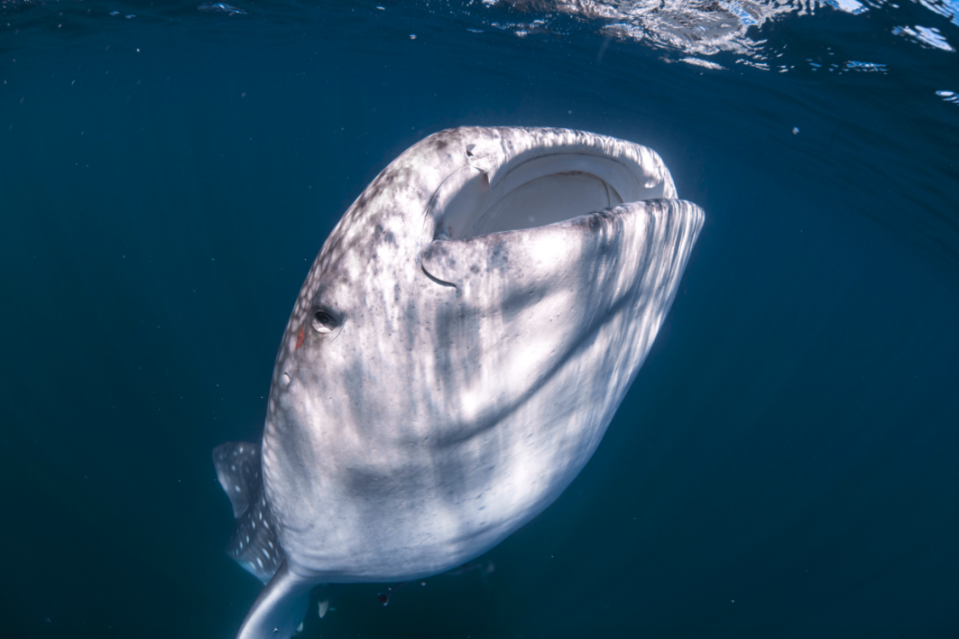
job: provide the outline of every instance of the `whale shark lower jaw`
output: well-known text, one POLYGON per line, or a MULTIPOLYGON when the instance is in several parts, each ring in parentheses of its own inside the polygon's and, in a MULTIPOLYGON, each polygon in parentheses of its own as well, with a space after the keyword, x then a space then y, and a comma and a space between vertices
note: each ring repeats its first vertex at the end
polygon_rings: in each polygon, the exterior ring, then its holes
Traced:
MULTIPOLYGON (((670 173, 655 152, 633 143, 581 131, 532 128, 459 128, 436 133, 408 149, 379 175, 347 211, 322 248, 301 289, 279 349, 270 392, 258 474, 216 468, 244 532, 231 541, 231 554, 261 579, 272 577, 241 629, 240 638, 289 636, 314 583, 400 581, 447 571, 487 551, 552 503, 591 457, 643 361, 671 305, 705 215, 696 205, 677 199, 670 173)), ((221 450, 220 460, 239 451, 238 444, 221 450)))

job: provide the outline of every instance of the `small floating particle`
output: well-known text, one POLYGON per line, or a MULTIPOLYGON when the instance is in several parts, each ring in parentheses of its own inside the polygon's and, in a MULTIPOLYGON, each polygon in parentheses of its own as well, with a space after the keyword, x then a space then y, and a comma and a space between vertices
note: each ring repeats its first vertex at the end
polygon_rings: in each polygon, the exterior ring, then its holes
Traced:
POLYGON ((410 38, 411 40, 415 40, 417 36, 414 34, 410 34, 410 38))
POLYGON ((800 130, 798 127, 793 127, 792 129, 792 133, 795 135, 799 134, 800 130))

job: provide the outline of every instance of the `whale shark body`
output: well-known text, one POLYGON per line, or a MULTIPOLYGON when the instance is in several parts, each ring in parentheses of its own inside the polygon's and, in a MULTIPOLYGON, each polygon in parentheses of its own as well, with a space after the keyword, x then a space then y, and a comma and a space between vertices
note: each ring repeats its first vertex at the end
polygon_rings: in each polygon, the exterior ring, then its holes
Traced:
POLYGON ((242 623, 239 639, 289 638, 305 614, 311 588, 319 583, 398 582, 445 572, 484 553, 546 508, 572 481, 592 455, 644 359, 671 304, 705 215, 699 207, 678 199, 671 176, 656 152, 636 144, 581 131, 534 128, 458 128, 433 134, 404 152, 369 185, 338 223, 310 269, 283 336, 272 379, 262 443, 229 442, 214 449, 214 466, 239 520, 227 553, 267 585, 242 623))

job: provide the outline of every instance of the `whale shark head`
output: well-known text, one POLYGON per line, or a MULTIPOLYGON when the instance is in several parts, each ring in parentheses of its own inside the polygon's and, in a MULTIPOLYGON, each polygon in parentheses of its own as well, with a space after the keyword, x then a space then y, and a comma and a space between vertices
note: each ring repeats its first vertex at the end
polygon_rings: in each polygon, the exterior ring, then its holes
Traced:
POLYGON ((547 507, 575 477, 593 453, 642 362, 670 306, 704 216, 697 206, 677 199, 671 176, 656 153, 633 143, 580 131, 530 128, 459 128, 434 134, 408 149, 378 176, 347 211, 322 248, 303 285, 283 337, 274 370, 261 446, 231 442, 213 453, 218 475, 239 519, 228 553, 268 584, 245 621, 240 637, 288 636, 302 617, 310 586, 320 582, 404 581, 446 571, 485 552, 547 507))

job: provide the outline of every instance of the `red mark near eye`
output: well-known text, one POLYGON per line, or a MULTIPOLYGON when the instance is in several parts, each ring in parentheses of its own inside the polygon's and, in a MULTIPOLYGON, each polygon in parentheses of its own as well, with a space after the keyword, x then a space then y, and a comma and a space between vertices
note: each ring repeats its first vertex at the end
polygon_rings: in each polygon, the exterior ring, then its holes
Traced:
POLYGON ((299 349, 305 341, 305 336, 303 327, 298 332, 297 341, 295 346, 295 350, 299 349))

